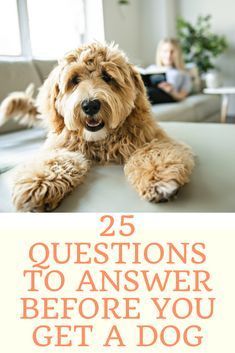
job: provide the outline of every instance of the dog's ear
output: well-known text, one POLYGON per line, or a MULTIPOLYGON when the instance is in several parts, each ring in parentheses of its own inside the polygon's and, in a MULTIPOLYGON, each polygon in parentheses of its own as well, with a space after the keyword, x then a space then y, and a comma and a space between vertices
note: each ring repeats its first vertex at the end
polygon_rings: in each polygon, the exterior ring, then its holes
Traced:
POLYGON ((43 119, 47 120, 49 124, 58 135, 63 129, 65 125, 63 117, 57 112, 56 105, 56 100, 58 96, 59 92, 59 70, 60 72, 59 66, 53 69, 53 70, 45 81, 43 85, 40 89, 37 99, 37 104, 39 111, 42 115, 43 119))
POLYGON ((135 86, 137 89, 137 95, 139 94, 144 95, 146 94, 146 90, 142 79, 140 74, 137 69, 134 65, 130 64, 130 70, 132 78, 134 82, 135 86))
POLYGON ((135 108, 138 109, 143 112, 144 111, 150 111, 151 109, 150 104, 145 86, 143 81, 139 72, 135 66, 130 64, 131 75, 136 89, 135 108))

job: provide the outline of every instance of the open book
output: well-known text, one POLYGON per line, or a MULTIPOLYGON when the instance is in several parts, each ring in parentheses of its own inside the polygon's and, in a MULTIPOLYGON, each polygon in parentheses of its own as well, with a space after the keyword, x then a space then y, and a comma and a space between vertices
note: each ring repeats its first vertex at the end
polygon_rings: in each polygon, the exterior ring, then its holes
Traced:
POLYGON ((163 68, 159 67, 159 68, 154 65, 152 65, 146 68, 137 67, 138 70, 141 75, 141 76, 146 87, 157 87, 159 83, 166 81, 166 70, 163 68))

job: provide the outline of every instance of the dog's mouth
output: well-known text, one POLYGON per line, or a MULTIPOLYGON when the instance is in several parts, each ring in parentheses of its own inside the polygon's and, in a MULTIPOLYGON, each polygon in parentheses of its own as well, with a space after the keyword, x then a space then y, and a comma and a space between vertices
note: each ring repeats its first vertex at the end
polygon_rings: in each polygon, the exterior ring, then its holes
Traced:
POLYGON ((104 126, 105 125, 103 120, 101 119, 100 119, 93 117, 87 117, 85 120, 85 127, 88 131, 95 132, 101 130, 104 126))

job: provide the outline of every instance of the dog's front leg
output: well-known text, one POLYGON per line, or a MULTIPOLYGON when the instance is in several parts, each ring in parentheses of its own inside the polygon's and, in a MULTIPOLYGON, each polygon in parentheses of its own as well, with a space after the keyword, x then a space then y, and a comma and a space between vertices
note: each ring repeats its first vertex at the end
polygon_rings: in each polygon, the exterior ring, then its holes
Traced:
POLYGON ((157 202, 164 202, 169 200, 176 196, 180 187, 187 183, 194 166, 194 161, 193 154, 190 148, 169 138, 160 141, 154 140, 136 151, 129 159, 124 167, 124 171, 129 181, 135 188, 141 197, 148 201, 157 202))
POLYGON ((89 169, 89 161, 86 160, 80 152, 72 152, 62 149, 42 152, 35 161, 30 162, 17 168, 14 177, 13 198, 13 202, 17 210, 28 212, 38 212, 51 211, 57 207, 65 196, 69 193, 82 182, 84 177, 89 169))

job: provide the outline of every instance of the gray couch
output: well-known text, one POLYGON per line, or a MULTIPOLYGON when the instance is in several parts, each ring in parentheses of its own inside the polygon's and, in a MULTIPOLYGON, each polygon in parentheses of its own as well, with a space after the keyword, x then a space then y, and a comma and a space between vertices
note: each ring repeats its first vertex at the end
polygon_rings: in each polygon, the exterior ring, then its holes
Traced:
POLYGON ((220 122, 220 108, 221 104, 220 101, 220 97, 216 96, 201 94, 200 93, 191 95, 181 102, 165 104, 160 104, 152 106, 153 112, 155 116, 158 121, 170 121, 193 122, 220 122))
MULTIPOLYGON (((56 61, 45 61, 41 60, 27 61, 16 60, 12 61, 0 61, 0 102, 10 93, 14 91, 24 91, 29 84, 30 83, 34 83, 36 90, 40 87, 47 76, 52 69, 56 65, 56 61)), ((18 124, 11 121, 0 128, 0 133, 4 133, 14 131, 23 128, 18 124)))

